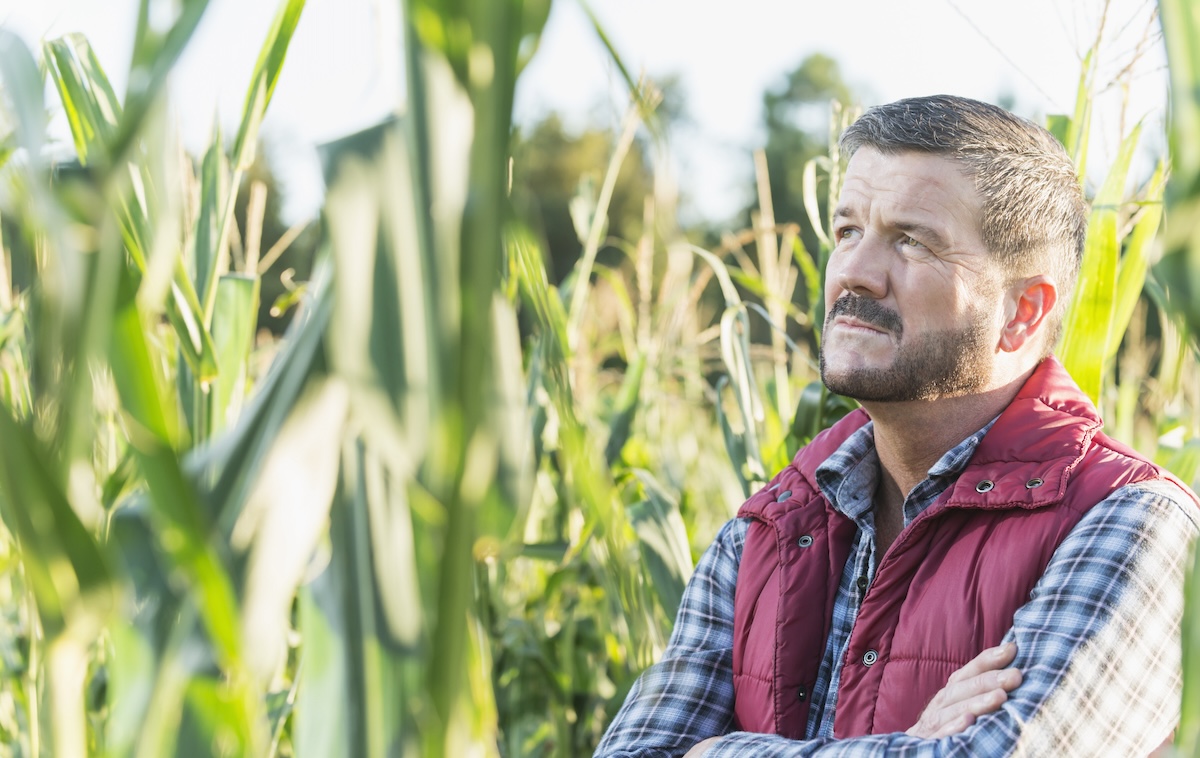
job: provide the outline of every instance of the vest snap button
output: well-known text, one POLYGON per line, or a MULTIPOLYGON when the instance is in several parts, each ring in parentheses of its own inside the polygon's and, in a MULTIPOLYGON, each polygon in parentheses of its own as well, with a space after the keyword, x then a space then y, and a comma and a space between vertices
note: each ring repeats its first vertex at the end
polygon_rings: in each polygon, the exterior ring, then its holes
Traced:
POLYGON ((806 548, 811 546, 814 542, 813 538, 809 535, 802 535, 797 541, 797 545, 802 548, 806 548))
POLYGON ((983 480, 976 485, 977 492, 982 493, 988 492, 994 488, 994 483, 990 480, 983 480))
POLYGON ((1025 485, 1027 489, 1031 489, 1042 486, 1045 482, 1040 478, 1033 478, 1028 481, 1025 485))
POLYGON ((797 694, 799 702, 804 702, 807 697, 807 691, 805 687, 800 687, 797 694))
POLYGON ((791 496, 792 492, 788 490, 780 494, 778 498, 777 497, 777 502, 781 503, 787 500, 791 496))
POLYGON ((867 650, 862 659, 863 664, 867 666, 871 666, 878 661, 878 653, 874 650, 867 650))

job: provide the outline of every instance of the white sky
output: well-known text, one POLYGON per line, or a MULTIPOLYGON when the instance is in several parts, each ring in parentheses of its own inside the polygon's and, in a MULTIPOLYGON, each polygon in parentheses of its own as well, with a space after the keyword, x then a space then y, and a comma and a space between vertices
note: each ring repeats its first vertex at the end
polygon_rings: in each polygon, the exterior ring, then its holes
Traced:
MULTIPOLYGON (((693 210, 709 218, 723 218, 746 201, 753 149, 761 143, 761 96, 810 53, 820 51, 835 57, 867 105, 913 95, 944 92, 991 100, 1012 92, 1019 114, 1034 118, 1072 110, 1082 55, 1095 38, 1104 0, 828 0, 814 4, 777 0, 591 0, 630 69, 654 76, 682 74, 692 124, 672 142, 676 171, 693 200, 693 210)), ((319 174, 311 146, 368 126, 398 107, 402 97, 397 4, 389 0, 308 0, 263 129, 275 142, 272 159, 291 186, 290 215, 312 213, 319 202, 319 174)), ((172 103, 189 148, 202 150, 216 115, 228 132, 235 128, 250 73, 276 8, 274 0, 211 0, 208 13, 172 78, 172 103)), ((530 122, 550 111, 563 112, 569 125, 616 124, 626 103, 618 77, 575 0, 557 0, 542 45, 518 90, 517 119, 530 122)), ((130 55, 137 0, 0 0, 0 20, 33 42, 73 31, 85 32, 120 94, 130 55)), ((1104 87, 1126 66, 1152 18, 1154 0, 1110 0, 1097 85, 1104 87)), ((1166 86, 1162 49, 1154 26, 1155 41, 1136 66, 1137 76, 1127 113, 1130 122, 1148 116, 1146 143, 1158 145, 1166 86)), ((1102 95, 1092 140, 1100 162, 1112 153, 1119 134, 1120 91, 1111 88, 1102 95)), ((55 133, 67 135, 61 119, 55 133)))

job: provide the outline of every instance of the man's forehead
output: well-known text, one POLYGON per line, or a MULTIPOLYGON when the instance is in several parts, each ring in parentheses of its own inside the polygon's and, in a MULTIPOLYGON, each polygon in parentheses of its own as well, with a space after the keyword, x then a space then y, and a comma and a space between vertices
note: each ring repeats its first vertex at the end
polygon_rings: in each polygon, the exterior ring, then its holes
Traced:
POLYGON ((957 214, 966 213, 977 219, 983 205, 973 178, 968 175, 961 164, 946 156, 913 151, 886 153, 864 146, 854 153, 848 164, 834 216, 839 217, 862 212, 865 206, 880 204, 917 213, 928 212, 940 217, 949 208, 957 214))

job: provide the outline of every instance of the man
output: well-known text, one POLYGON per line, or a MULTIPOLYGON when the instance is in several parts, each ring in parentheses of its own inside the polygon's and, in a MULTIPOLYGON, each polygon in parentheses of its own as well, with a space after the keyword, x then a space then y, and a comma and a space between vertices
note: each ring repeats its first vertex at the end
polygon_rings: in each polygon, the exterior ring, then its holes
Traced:
POLYGON ((597 752, 597 756, 987 755, 1146 756, 1169 738, 1180 708, 1179 637, 1184 566, 1200 513, 1189 489, 1133 451, 1102 434, 1096 410, 1051 355, 1082 257, 1088 210, 1069 158, 1048 132, 991 105, 953 96, 908 99, 869 110, 842 137, 843 153, 850 156, 834 221, 835 248, 828 262, 821 373, 830 390, 858 399, 863 407, 814 439, 719 532, 688 585, 667 653, 637 681, 597 752))

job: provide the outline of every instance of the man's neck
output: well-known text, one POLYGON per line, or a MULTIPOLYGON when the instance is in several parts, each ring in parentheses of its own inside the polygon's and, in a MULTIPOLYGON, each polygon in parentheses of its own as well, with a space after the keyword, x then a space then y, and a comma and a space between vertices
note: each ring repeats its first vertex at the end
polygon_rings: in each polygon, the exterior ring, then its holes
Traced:
POLYGON ((903 524, 903 502, 912 489, 927 477, 928 470, 947 452, 996 417, 1008 406, 1028 377, 1027 373, 1001 386, 971 395, 933 400, 896 403, 863 403, 873 421, 875 446, 881 466, 880 477, 875 499, 877 524, 891 524, 895 533, 887 536, 881 532, 881 548, 887 546, 903 524))

